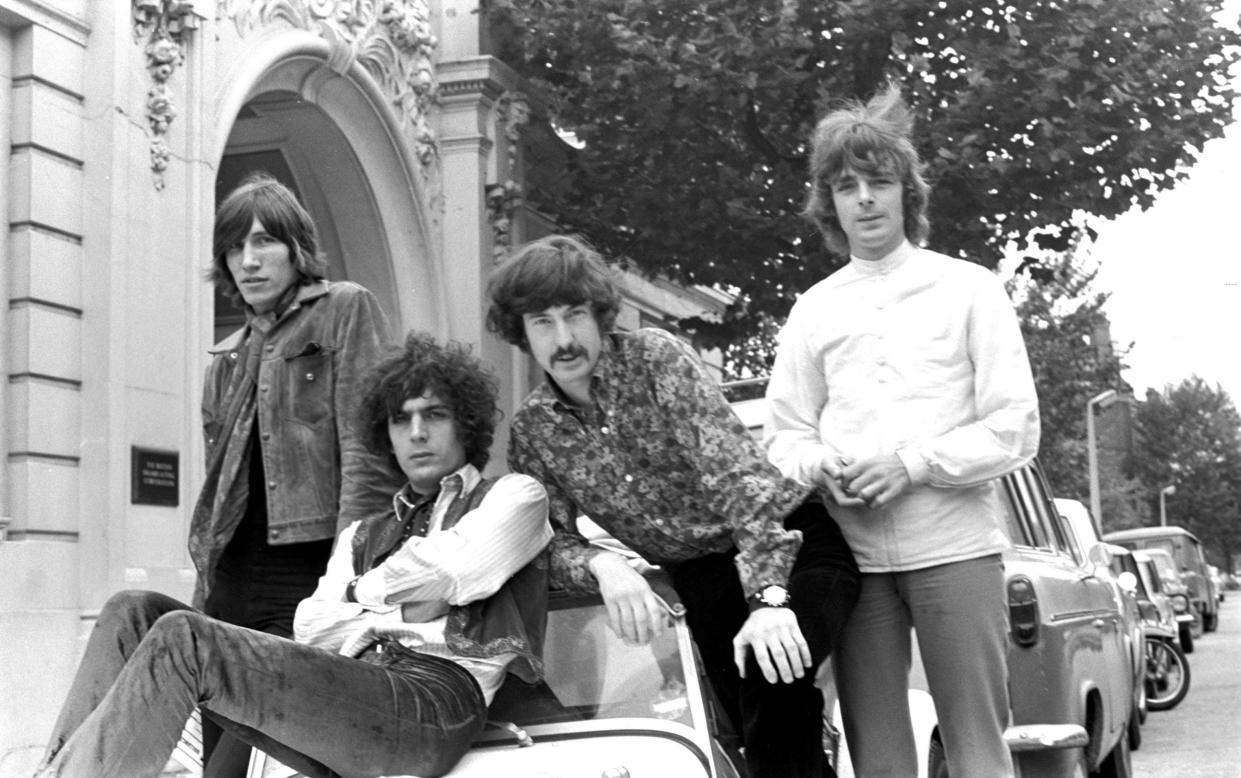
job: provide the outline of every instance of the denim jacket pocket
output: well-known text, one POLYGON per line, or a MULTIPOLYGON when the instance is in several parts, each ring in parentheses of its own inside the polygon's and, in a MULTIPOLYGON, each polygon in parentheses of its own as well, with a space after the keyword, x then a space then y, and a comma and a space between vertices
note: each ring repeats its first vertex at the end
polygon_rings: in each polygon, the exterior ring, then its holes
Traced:
POLYGON ((312 427, 333 416, 333 389, 334 381, 332 353, 315 342, 310 342, 291 356, 285 356, 288 395, 286 407, 290 419, 312 427))

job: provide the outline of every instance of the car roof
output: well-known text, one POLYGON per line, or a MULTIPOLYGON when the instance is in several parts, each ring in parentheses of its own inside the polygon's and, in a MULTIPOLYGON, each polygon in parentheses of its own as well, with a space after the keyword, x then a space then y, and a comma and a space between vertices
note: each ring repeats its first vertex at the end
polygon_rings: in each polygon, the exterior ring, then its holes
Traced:
POLYGON ((1109 532, 1104 535, 1104 540, 1111 542, 1119 540, 1145 539, 1157 537, 1178 536, 1188 536, 1197 540, 1196 536, 1183 527, 1175 526, 1161 526, 1159 527, 1145 527, 1109 532))

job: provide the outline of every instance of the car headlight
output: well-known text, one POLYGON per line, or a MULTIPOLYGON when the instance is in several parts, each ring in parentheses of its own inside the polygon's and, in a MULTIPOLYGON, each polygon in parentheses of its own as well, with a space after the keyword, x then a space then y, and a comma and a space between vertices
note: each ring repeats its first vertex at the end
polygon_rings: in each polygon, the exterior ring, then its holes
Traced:
POLYGON ((1173 609, 1177 613, 1186 613, 1189 609, 1189 601, 1188 597, 1182 594, 1171 595, 1170 599, 1173 609))

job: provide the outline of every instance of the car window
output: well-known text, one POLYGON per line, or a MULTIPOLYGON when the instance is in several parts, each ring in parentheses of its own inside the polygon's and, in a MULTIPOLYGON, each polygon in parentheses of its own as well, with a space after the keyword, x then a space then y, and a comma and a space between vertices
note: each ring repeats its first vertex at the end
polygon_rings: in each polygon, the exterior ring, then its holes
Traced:
POLYGON ((1017 506, 1024 504, 1023 490, 1015 474, 1002 479, 999 497, 1003 526, 1010 541, 1015 545, 1039 548, 1050 548, 1045 532, 1041 526, 1037 526, 1030 522, 1026 511, 1019 510, 1017 506))
POLYGON ((1069 555, 1079 565, 1084 563, 1084 556, 1071 532, 1067 527, 1051 499, 1049 490, 1038 472, 1029 468, 1024 468, 1016 473, 1024 487, 1032 514, 1032 519, 1044 527, 1049 547, 1069 555))
POLYGON ((1154 562, 1149 560, 1139 563, 1138 568, 1140 574, 1140 578, 1147 591, 1158 594, 1163 592, 1163 583, 1154 562))

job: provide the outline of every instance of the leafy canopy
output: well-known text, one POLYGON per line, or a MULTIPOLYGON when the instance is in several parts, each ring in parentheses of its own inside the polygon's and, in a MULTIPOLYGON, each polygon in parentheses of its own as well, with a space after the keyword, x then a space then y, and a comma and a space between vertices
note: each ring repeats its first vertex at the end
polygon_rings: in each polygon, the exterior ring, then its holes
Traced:
POLYGON ((528 192, 535 205, 553 213, 567 229, 583 232, 612 257, 627 256, 646 272, 736 291, 740 297, 722 324, 692 321, 704 346, 724 346, 754 337, 766 316, 781 321, 797 294, 841 264, 799 216, 806 193, 805 142, 819 116, 843 99, 870 97, 887 79, 899 80, 918 117, 917 142, 933 185, 930 248, 994 267, 1008 245, 1038 235, 1034 251, 1062 252, 1070 245, 1075 212, 1110 217, 1143 206, 1182 177, 1197 151, 1230 121, 1234 90, 1227 77, 1241 36, 1212 20, 1223 0, 1047 0, 1017 3, 947 0, 492 0, 488 10, 498 55, 547 92, 556 124, 582 141, 563 189, 528 192))
POLYGON ((1161 392, 1150 391, 1134 419, 1140 442, 1129 462, 1130 472, 1151 488, 1147 493, 1153 505, 1157 500, 1159 490, 1168 485, 1176 486, 1176 491, 1166 498, 1167 523, 1185 527, 1199 536, 1207 547, 1212 561, 1227 569, 1232 555, 1241 551, 1241 417, 1228 394, 1218 385, 1212 386, 1196 375, 1175 386, 1168 386, 1161 392))

